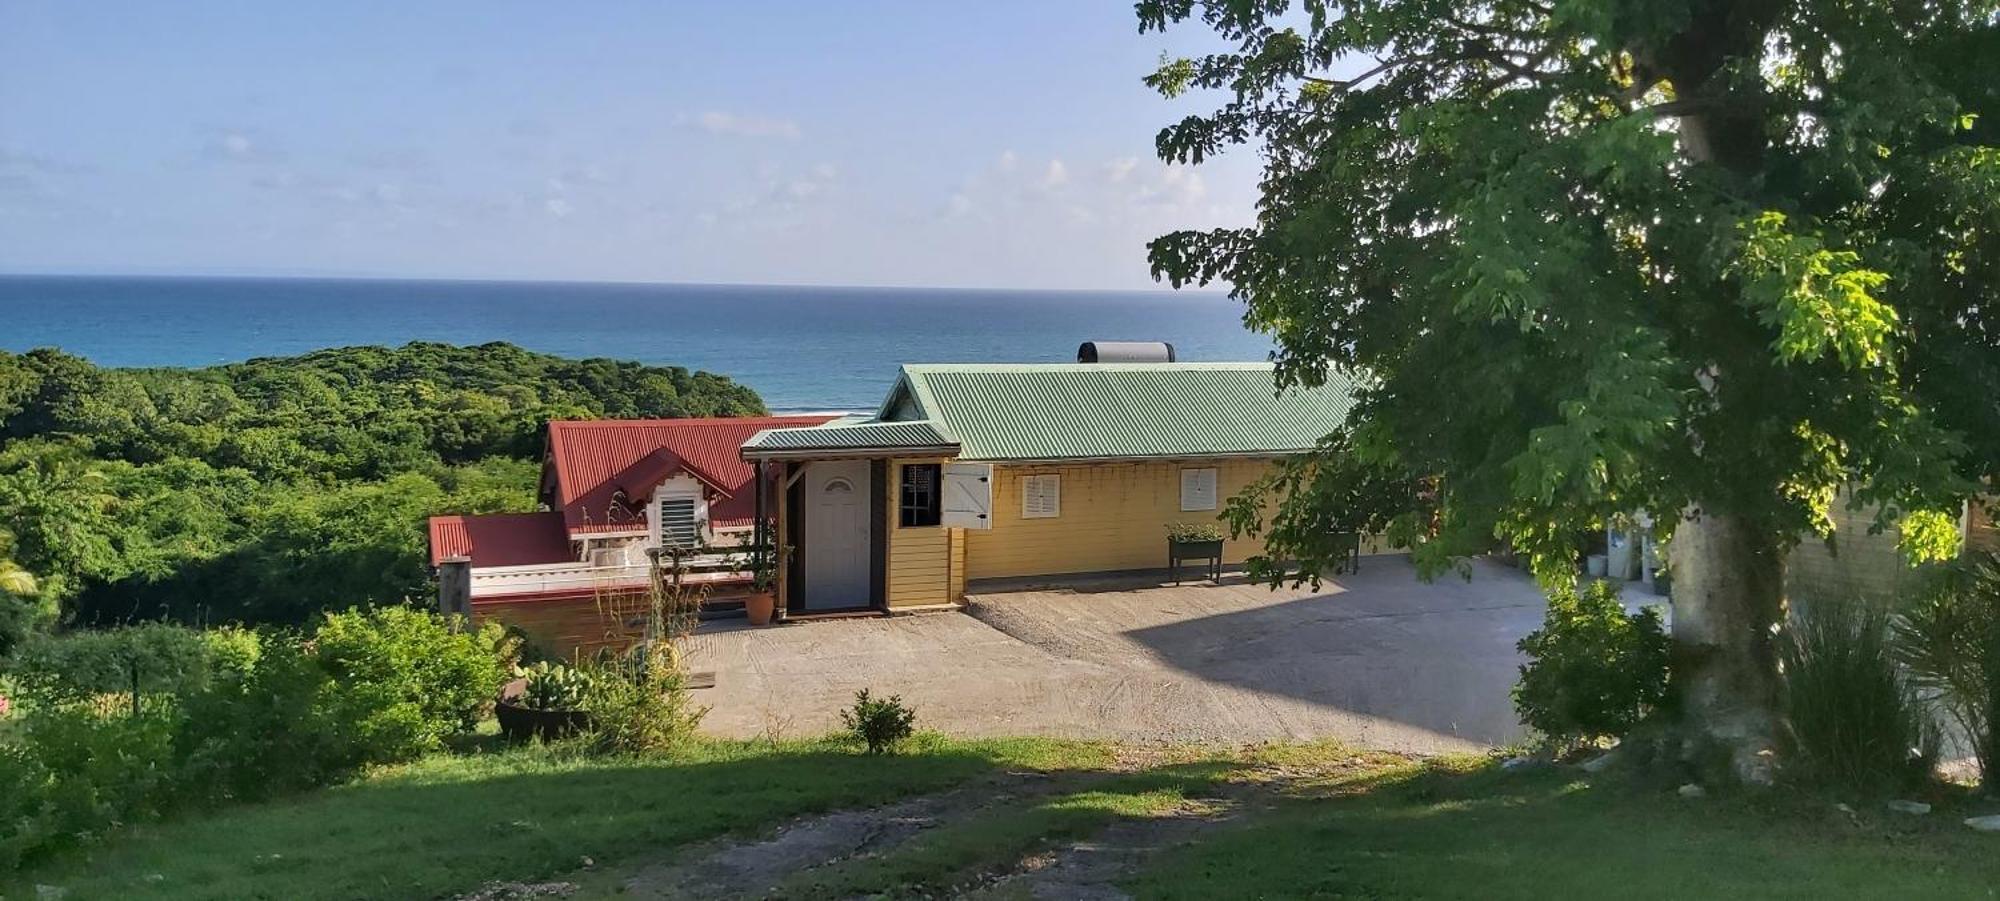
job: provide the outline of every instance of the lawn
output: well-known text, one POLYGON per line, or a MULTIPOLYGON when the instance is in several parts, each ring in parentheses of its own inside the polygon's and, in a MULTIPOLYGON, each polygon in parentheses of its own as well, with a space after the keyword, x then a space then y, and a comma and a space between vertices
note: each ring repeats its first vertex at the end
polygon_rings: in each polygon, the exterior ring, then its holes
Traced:
POLYGON ((4 897, 33 897, 32 884, 61 885, 73 899, 115 897, 273 899, 431 898, 468 890, 490 880, 536 879, 576 870, 584 857, 609 861, 828 809, 877 805, 910 794, 938 791, 1006 771, 1102 768, 1111 761, 1105 746, 1047 740, 957 741, 922 735, 910 752, 889 758, 868 756, 841 742, 711 743, 672 761, 608 761, 563 757, 535 749, 432 758, 338 788, 279 802, 230 809, 129 830, 90 852, 29 873, 4 897))
POLYGON ((1125 883, 1134 896, 1164 899, 1230 897, 1595 898, 2000 898, 2000 836, 1975 833, 1959 823, 1966 816, 2000 809, 1991 803, 1916 818, 1857 802, 1845 813, 1830 800, 1777 791, 1753 796, 1680 798, 1670 786, 1642 786, 1617 776, 1591 777, 1573 769, 1511 774, 1487 762, 1408 766, 1343 775, 1305 789, 1262 818, 1163 859, 1125 883))
POLYGON ((578 883, 577 897, 616 897, 631 874, 698 856, 675 851, 713 839, 763 834, 800 814, 860 808, 961 788, 956 809, 891 845, 831 862, 809 861, 756 891, 784 897, 953 895, 970 888, 999 898, 1028 896, 1035 871, 1077 843, 1098 843, 1120 827, 1175 820, 1193 831, 1160 833, 1193 844, 1144 855, 1114 876, 1119 886, 1141 898, 1279 897, 1993 897, 2000 884, 2000 837, 1973 833, 1957 823, 1979 806, 1914 818, 1784 793, 1682 799, 1669 787, 1569 769, 1509 773, 1480 758, 1417 762, 1325 744, 1222 749, 1133 749, 1046 740, 960 741, 925 735, 899 755, 871 758, 847 742, 712 743, 676 760, 608 762, 527 749, 435 758, 329 791, 126 830, 89 852, 28 873, 5 897, 33 896, 33 883, 63 886, 72 898, 448 898, 491 881, 556 879, 578 883))

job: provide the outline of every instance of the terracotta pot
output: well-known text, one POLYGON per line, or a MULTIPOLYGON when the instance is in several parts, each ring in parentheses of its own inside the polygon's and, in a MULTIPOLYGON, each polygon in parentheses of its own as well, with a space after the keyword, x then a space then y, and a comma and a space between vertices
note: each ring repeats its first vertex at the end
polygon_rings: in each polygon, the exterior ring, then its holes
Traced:
POLYGON ((539 737, 546 741, 571 736, 590 727, 589 714, 579 710, 541 710, 521 706, 516 703, 525 689, 525 679, 516 679, 503 687, 500 698, 495 702, 495 715, 503 734, 512 740, 525 740, 532 737, 539 737))
POLYGON ((769 624, 775 612, 776 604, 775 592, 765 591, 751 594, 744 598, 744 607, 749 621, 752 625, 761 626, 769 624))

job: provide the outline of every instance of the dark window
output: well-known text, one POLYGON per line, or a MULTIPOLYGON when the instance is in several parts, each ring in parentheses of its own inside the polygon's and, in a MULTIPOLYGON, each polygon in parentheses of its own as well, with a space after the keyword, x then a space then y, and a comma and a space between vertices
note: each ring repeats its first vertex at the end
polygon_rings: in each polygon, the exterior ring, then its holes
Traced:
POLYGON ((905 527, 937 526, 941 520, 940 484, 941 468, 940 464, 906 464, 901 467, 900 524, 905 527))

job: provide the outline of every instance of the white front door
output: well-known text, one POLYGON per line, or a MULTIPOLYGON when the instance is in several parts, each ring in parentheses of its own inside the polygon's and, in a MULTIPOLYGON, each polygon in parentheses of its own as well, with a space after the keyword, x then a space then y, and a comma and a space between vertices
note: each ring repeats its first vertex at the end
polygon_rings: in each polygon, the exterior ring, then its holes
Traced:
POLYGON ((804 606, 807 611, 869 606, 873 602, 870 589, 872 534, 870 518, 871 469, 868 461, 813 462, 802 479, 804 606))

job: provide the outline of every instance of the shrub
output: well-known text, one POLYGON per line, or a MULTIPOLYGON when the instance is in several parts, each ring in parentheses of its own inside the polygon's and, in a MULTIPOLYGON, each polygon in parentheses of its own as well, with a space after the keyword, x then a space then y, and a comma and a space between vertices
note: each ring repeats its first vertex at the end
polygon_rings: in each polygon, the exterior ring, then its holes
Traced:
POLYGON ((342 691, 337 703, 359 712, 358 725, 369 745, 378 747, 386 759, 406 758, 436 747, 444 737, 476 726, 506 678, 508 662, 495 656, 504 630, 493 624, 478 632, 460 631, 438 614, 406 607, 385 607, 369 610, 327 614, 313 637, 314 654, 342 691))
POLYGON ((162 623, 148 623, 100 631, 78 631, 59 636, 41 635, 29 639, 19 649, 11 665, 23 697, 41 704, 58 705, 114 694, 129 695, 136 679, 139 694, 182 697, 201 689, 220 671, 243 671, 257 654, 257 634, 236 627, 202 630, 162 623))
POLYGON ((873 698, 869 690, 863 689, 857 692, 854 706, 841 712, 841 719, 848 731, 866 744, 869 754, 887 753, 914 733, 915 713, 896 695, 885 700, 873 698))
POLYGON ((216 679, 211 688, 190 698, 179 744, 189 779, 203 799, 214 800, 264 797, 336 782, 369 765, 405 761, 437 747, 444 737, 473 727, 505 678, 509 662, 496 655, 512 650, 496 625, 475 633, 455 631, 443 617, 408 607, 330 614, 309 640, 292 633, 272 633, 246 671, 216 679))
POLYGON ((150 705, 136 714, 101 715, 84 704, 38 708, 24 717, 19 741, 0 745, 0 873, 52 851, 90 841, 115 824, 159 816, 176 802, 179 790, 173 756, 173 734, 178 720, 169 705, 150 705))
POLYGON ((671 752, 692 739, 706 709, 691 704, 684 672, 669 642, 654 642, 640 646, 624 656, 601 660, 586 669, 591 687, 586 707, 592 720, 586 742, 600 752, 615 754, 645 754, 671 752))
POLYGON ((1819 603, 1796 613, 1779 648, 1783 672, 1784 709, 1797 750, 1797 761, 1805 777, 1862 793, 1904 788, 1926 778, 1935 762, 1937 738, 1916 692, 1902 677, 1890 644, 1891 617, 1882 607, 1859 602, 1819 603))
POLYGON ((1895 621, 1896 652, 1926 702, 1941 712, 1970 744, 1981 769, 1983 785, 1989 793, 2000 792, 1993 775, 2000 770, 2000 558, 1989 553, 1971 557, 1945 572, 1936 585, 1895 621))
POLYGON ((389 761, 409 752, 411 729, 387 731, 364 699, 343 691, 299 635, 273 632, 248 671, 216 680, 209 689, 189 698, 185 705, 185 720, 176 742, 190 796, 206 802, 262 798, 339 781, 369 762, 389 761))
POLYGON ((1551 593, 1543 627, 1522 639, 1517 646, 1531 661, 1520 668, 1520 679, 1513 691, 1514 704, 1522 720, 1562 749, 1610 737, 1621 737, 1666 700, 1670 646, 1658 607, 1649 607, 1628 616, 1613 583, 1592 581, 1580 594, 1571 588, 1551 593))

